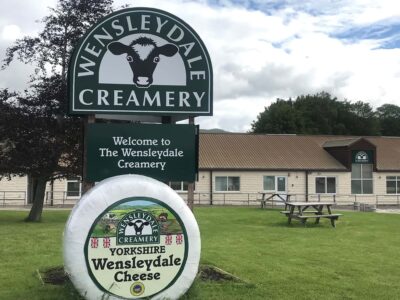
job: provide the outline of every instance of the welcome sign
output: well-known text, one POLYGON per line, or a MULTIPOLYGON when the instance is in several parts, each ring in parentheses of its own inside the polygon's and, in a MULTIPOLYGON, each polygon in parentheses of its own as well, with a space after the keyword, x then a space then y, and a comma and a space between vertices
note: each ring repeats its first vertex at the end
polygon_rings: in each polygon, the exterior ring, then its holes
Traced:
POLYGON ((212 115, 212 70, 211 61, 205 46, 194 30, 187 24, 175 16, 163 11, 151 8, 128 8, 110 14, 89 30, 76 48, 69 67, 69 84, 70 114, 140 114, 163 115, 189 115, 193 116, 212 115))
POLYGON ((96 182, 112 176, 126 174, 136 174, 145 175, 163 181, 194 181, 197 173, 198 157, 198 129, 195 125, 185 124, 88 124, 87 129, 88 140, 87 153, 87 179, 96 182))

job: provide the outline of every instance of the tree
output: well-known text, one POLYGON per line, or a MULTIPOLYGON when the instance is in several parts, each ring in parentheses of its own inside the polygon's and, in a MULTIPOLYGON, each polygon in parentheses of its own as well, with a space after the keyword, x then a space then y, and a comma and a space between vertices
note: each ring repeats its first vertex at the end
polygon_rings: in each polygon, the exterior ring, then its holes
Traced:
POLYGON ((382 135, 389 136, 399 136, 400 134, 400 107, 392 104, 385 104, 378 108, 377 109, 377 115, 379 119, 381 130, 382 135))
POLYGON ((356 135, 369 135, 371 136, 380 135, 380 130, 379 121, 372 107, 367 103, 360 101, 351 104, 350 109, 353 114, 352 122, 351 126, 352 130, 351 134, 356 135))
POLYGON ((302 95, 297 98, 294 104, 295 109, 301 116, 302 121, 304 125, 303 129, 300 133, 309 134, 334 134, 334 124, 336 123, 338 115, 338 103, 336 98, 332 98, 330 94, 325 92, 321 92, 314 95, 302 95))
POLYGON ((297 97, 295 101, 278 99, 262 112, 258 115, 257 120, 252 122, 252 131, 256 133, 292 133, 315 134, 334 134, 339 130, 341 134, 345 129, 343 124, 337 124, 338 115, 340 106, 336 98, 332 98, 330 94, 324 92, 313 95, 302 95, 297 97))
MULTIPOLYGON (((252 122, 252 132, 259 133, 286 133, 309 134, 350 135, 380 135, 380 130, 379 119, 369 104, 360 101, 353 103, 346 101, 339 101, 326 92, 323 92, 312 95, 302 95, 297 97, 295 101, 278 99, 257 116, 257 120, 252 122)), ((383 107, 380 115, 390 115, 385 113, 383 107)), ((391 112, 396 111, 392 107, 391 112)), ((388 124, 390 119, 388 116, 388 124)))
POLYGON ((26 221, 40 221, 42 213, 46 183, 48 181, 80 173, 82 166, 82 119, 67 115, 68 101, 67 97, 66 78, 69 58, 75 46, 86 30, 104 16, 112 12, 112 0, 59 0, 56 8, 50 8, 50 14, 42 19, 44 27, 37 37, 25 37, 16 41, 14 45, 7 49, 3 67, 4 69, 15 59, 35 65, 35 73, 31 77, 31 81, 27 90, 19 94, 4 90, 0 92, 0 107, 1 111, 0 124, 0 174, 4 176, 27 175, 32 178, 33 188, 33 206, 26 221))
POLYGON ((257 120, 252 122, 252 132, 257 133, 289 133, 287 134, 295 133, 302 129, 302 125, 300 119, 297 112, 294 108, 291 100, 286 101, 281 99, 277 99, 277 101, 269 106, 265 108, 264 112, 260 113, 257 117, 257 120))

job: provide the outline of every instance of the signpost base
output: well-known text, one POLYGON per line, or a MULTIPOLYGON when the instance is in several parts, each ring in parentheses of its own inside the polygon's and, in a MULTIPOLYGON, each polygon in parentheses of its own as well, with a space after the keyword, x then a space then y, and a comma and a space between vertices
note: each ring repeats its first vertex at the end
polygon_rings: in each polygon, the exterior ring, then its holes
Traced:
POLYGON ((194 205, 194 183, 189 183, 188 186, 188 196, 187 201, 188 207, 189 207, 191 211, 193 211, 194 205))

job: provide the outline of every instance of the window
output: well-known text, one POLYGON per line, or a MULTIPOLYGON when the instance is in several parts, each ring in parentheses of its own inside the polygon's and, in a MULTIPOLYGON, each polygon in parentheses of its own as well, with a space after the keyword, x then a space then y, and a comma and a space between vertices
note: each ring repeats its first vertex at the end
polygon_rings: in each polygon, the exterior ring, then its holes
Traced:
POLYGON ((286 192, 286 177, 284 176, 263 176, 263 191, 280 192, 286 192))
POLYGON ((226 176, 216 176, 215 179, 215 191, 240 191, 240 177, 226 176))
POLYGON ((188 191, 188 182, 180 181, 176 182, 169 182, 169 185, 173 190, 178 191, 188 191))
POLYGON ((81 181, 79 177, 74 177, 76 178, 68 178, 67 181, 67 191, 66 196, 69 197, 80 197, 81 195, 81 181))
POLYGON ((280 192, 286 192, 286 177, 282 177, 281 176, 277 177, 277 182, 276 187, 277 185, 277 191, 280 192))
POLYGON ((275 191, 275 176, 264 176, 263 179, 263 187, 264 191, 275 191))
POLYGON ((373 165, 371 164, 352 164, 351 183, 351 188, 352 194, 372 194, 373 192, 373 165))
POLYGON ((332 194, 336 193, 336 177, 316 177, 315 180, 315 185, 316 193, 319 194, 324 193, 328 193, 332 194))
POLYGON ((400 194, 400 176, 387 176, 386 179, 386 193, 389 194, 400 194))

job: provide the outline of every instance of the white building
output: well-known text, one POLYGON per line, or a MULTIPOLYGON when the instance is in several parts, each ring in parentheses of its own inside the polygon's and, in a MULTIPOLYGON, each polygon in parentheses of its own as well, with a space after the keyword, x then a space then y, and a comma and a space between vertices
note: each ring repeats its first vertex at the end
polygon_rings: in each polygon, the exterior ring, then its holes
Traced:
MULTIPOLYGON (((271 194, 290 195, 290 200, 304 201, 321 199, 335 201, 340 204, 352 204, 356 202, 399 205, 400 189, 400 137, 360 137, 338 136, 274 135, 234 133, 201 133, 200 138, 199 161, 199 173, 198 180, 195 184, 195 204, 259 204, 260 192, 266 192, 271 194)), ((46 205, 74 204, 80 196, 81 186, 79 178, 72 178, 68 180, 56 181, 52 184, 47 184, 46 205)), ((27 177, 17 177, 9 181, 3 179, 0 183, 0 205, 20 205, 27 204, 27 177)), ((187 197, 187 184, 183 182, 171 182, 170 184, 185 200, 187 197)))

